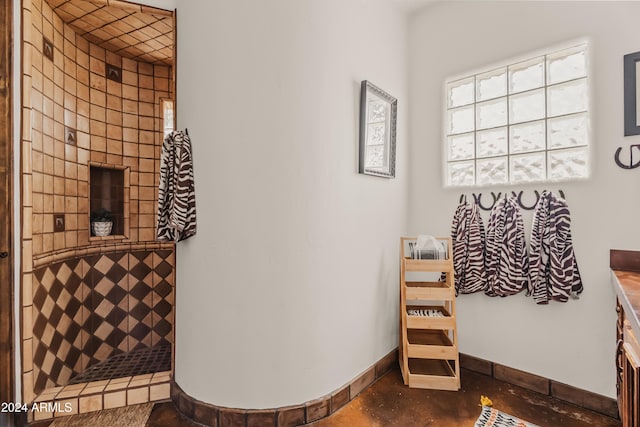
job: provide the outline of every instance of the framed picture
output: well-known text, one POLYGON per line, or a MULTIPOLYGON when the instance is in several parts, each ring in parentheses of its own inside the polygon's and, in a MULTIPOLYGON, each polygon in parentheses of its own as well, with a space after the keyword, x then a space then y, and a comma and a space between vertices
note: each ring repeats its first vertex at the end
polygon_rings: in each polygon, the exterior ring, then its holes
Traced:
POLYGON ((627 136, 640 134, 640 110, 638 107, 640 104, 640 52, 635 52, 624 56, 624 135, 627 136))
POLYGON ((359 155, 359 173, 389 178, 395 178, 395 156, 397 109, 397 100, 386 92, 364 79, 361 84, 359 155))

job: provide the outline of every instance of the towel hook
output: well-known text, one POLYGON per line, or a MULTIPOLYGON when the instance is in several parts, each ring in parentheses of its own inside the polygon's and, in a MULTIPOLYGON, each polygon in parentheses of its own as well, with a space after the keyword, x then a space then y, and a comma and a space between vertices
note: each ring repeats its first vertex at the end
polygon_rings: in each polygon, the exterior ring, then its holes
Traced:
POLYGON ((640 161, 633 163, 633 147, 640 148, 640 144, 634 144, 629 146, 630 157, 630 161, 628 165, 621 162, 620 158, 620 154, 622 150, 622 147, 618 147, 615 153, 614 158, 615 162, 620 168, 627 169, 634 169, 640 166, 640 161))
POLYGON ((482 203, 482 193, 475 194, 474 192, 473 196, 475 201, 478 206, 483 210, 488 211, 492 210, 496 203, 499 199, 501 195, 500 191, 497 195, 493 192, 491 192, 492 197, 493 201, 489 207, 484 206, 482 203))
MULTIPOLYGON (((522 201, 522 198, 524 191, 520 191, 517 196, 517 202, 520 207, 521 208, 525 210, 534 210, 540 198, 540 193, 536 190, 534 190, 534 195, 535 193, 536 198, 535 202, 531 205, 529 206, 525 206, 522 201)), ((514 195, 515 197, 515 192, 514 195)))

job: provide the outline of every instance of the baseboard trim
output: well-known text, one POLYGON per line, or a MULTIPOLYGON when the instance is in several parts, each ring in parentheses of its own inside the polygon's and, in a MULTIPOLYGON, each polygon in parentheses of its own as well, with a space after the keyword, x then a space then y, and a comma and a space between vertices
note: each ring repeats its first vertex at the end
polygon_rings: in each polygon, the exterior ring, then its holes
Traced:
POLYGON ((460 354, 460 364, 461 368, 487 375, 504 382, 514 385, 573 404, 582 408, 594 411, 615 419, 619 419, 617 400, 540 376, 465 354, 460 354))
MULTIPOLYGON (((200 401, 188 395, 175 381, 171 381, 171 399, 178 410, 187 417, 203 425, 213 427, 292 427, 307 424, 327 417, 334 413, 356 397, 389 371, 398 363, 398 351, 396 348, 350 382, 325 396, 296 405, 260 410, 223 407, 200 401)), ((573 404, 579 407, 594 411, 615 419, 619 419, 617 403, 614 399, 510 367, 461 353, 460 358, 460 368, 490 376, 498 380, 514 385, 573 404)))
POLYGON ((231 408, 223 407, 200 401, 188 395, 174 380, 171 384, 171 399, 178 410, 187 417, 199 423, 212 427, 292 427, 310 423, 328 417, 357 396, 390 370, 397 364, 399 350, 395 349, 348 383, 333 392, 319 398, 296 405, 262 410, 231 408))

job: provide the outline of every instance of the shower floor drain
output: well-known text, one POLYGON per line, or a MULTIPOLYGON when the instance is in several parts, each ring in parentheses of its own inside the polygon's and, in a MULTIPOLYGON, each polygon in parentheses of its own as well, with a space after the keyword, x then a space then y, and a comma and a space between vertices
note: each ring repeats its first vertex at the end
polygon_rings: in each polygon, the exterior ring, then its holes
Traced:
POLYGON ((171 346, 166 345, 132 351, 115 355, 104 361, 90 367, 84 372, 76 376, 70 380, 69 384, 74 384, 140 375, 171 370, 171 346))

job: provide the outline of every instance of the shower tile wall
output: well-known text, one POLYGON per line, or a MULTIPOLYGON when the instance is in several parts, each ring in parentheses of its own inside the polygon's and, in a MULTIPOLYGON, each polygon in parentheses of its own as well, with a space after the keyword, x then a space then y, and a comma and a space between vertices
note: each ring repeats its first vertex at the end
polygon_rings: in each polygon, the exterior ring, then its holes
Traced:
POLYGON ((172 340, 173 274, 174 265, 173 245, 154 242, 156 200, 162 132, 160 98, 172 98, 171 67, 138 62, 108 52, 78 35, 57 16, 45 0, 22 0, 23 29, 22 190, 22 343, 23 402, 31 402, 41 388, 62 382, 79 370, 114 353, 172 340), (129 187, 125 189, 125 220, 129 226, 129 234, 102 238, 91 237, 89 229, 89 164, 129 169, 129 187), (106 79, 107 64, 121 69, 120 79, 106 79), (54 214, 64 214, 64 231, 54 231, 54 214), (43 54, 52 47, 53 61, 43 54))
POLYGON ((156 250, 152 251, 117 252, 69 259, 34 270, 33 307, 34 328, 33 333, 35 392, 39 393, 46 388, 68 384, 70 379, 83 372, 89 367, 120 353, 152 347, 170 345, 172 341, 174 292, 173 285, 173 250, 156 250))
POLYGON ((170 68, 163 65, 153 65, 124 58, 107 51, 79 36, 56 15, 44 0, 28 0, 33 10, 29 13, 31 25, 30 42, 25 44, 25 56, 31 59, 30 71, 25 66, 25 74, 30 75, 30 85, 25 85, 25 98, 30 101, 30 129, 25 128, 24 139, 30 138, 32 166, 32 206, 33 210, 32 241, 34 256, 89 244, 89 162, 130 168, 129 241, 154 241, 155 203, 161 142, 160 99, 170 97, 170 68), (65 232, 54 232, 53 213, 65 213, 65 232), (121 68, 121 82, 106 78, 106 64, 121 68), (53 62, 43 55, 43 36, 53 42, 53 62))

